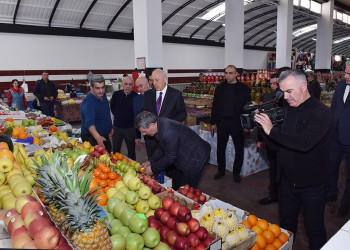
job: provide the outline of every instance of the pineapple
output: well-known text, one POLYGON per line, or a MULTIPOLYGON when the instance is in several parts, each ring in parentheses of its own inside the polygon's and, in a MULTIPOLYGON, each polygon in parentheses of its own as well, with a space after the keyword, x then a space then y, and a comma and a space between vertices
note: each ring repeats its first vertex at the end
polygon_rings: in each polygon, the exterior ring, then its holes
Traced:
POLYGON ((224 219, 224 221, 228 227, 230 231, 233 231, 238 228, 238 223, 239 225, 237 218, 234 213, 229 213, 224 219))
POLYGON ((215 218, 215 220, 223 220, 226 216, 226 212, 225 210, 221 208, 218 208, 214 210, 213 213, 213 214, 215 218))
POLYGON ((213 215, 210 213, 208 213, 204 215, 200 221, 200 224, 204 227, 209 231, 211 232, 213 228, 214 222, 215 222, 214 219, 213 215))
POLYGON ((229 233, 229 229, 227 225, 224 222, 220 221, 216 221, 213 227, 213 232, 217 234, 218 236, 222 238, 226 238, 226 237, 229 233))
POLYGON ((88 171, 83 174, 77 174, 80 168, 80 164, 74 164, 73 169, 69 169, 66 159, 61 157, 59 151, 56 151, 52 157, 50 164, 45 157, 41 157, 44 166, 38 170, 39 178, 36 179, 37 183, 43 187, 41 191, 50 204, 49 211, 57 224, 66 235, 74 249, 112 249, 111 241, 107 230, 99 220, 98 215, 99 211, 99 207, 96 202, 97 194, 97 190, 89 191, 89 187, 92 177, 88 171))

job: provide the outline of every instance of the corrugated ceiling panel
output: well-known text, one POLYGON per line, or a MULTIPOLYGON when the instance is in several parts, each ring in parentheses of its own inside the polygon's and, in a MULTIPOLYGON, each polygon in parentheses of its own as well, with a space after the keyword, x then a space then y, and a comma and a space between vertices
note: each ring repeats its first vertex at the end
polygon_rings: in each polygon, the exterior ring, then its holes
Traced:
MULTIPOLYGON (((191 5, 193 7, 198 9, 202 9, 210 4, 214 2, 216 2, 216 0, 196 0, 198 1, 194 1, 191 5)), ((215 8, 214 6, 213 8, 215 8)))
POLYGON ((103 30, 107 30, 107 28, 109 24, 113 18, 115 14, 116 13, 117 13, 121 6, 120 4, 116 4, 103 1, 98 1, 93 8, 87 17, 84 23, 83 27, 86 28, 100 28, 103 30))
POLYGON ((189 0, 172 0, 174 1, 169 2, 171 1, 166 1, 162 3, 162 12, 168 14, 172 13, 174 11, 182 5, 186 3, 189 0))
POLYGON ((73 0, 75 1, 67 0, 61 0, 60 3, 57 8, 56 12, 52 21, 52 26, 58 26, 62 27, 62 25, 67 25, 68 27, 72 26, 75 27, 80 27, 80 23, 92 2, 92 0, 73 0))
POLYGON ((111 31, 131 32, 133 28, 133 24, 132 19, 130 23, 130 18, 126 18, 119 16, 111 27, 111 31))
POLYGON ((17 0, 9 0, 5 1, 1 1, 0 4, 0 20, 1 22, 10 23, 13 21, 13 18, 15 10, 17 0))
POLYGON ((17 15, 16 22, 17 24, 26 23, 30 23, 30 24, 34 23, 38 24, 47 25, 49 20, 50 15, 55 3, 55 0, 22 0, 19 7, 17 15))
POLYGON ((127 18, 131 18, 132 20, 133 16, 133 12, 132 3, 131 1, 130 3, 123 11, 120 15, 121 16, 127 18))

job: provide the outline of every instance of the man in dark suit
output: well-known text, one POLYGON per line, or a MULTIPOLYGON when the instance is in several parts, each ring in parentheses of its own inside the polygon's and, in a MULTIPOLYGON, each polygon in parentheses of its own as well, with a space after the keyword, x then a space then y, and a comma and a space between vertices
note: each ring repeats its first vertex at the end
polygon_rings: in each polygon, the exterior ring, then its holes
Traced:
MULTIPOLYGON (((187 115, 183 98, 181 92, 167 85, 167 77, 165 72, 161 69, 157 69, 152 72, 153 86, 155 87, 147 91, 144 94, 143 102, 141 110, 150 112, 159 117, 165 117, 179 122, 183 122, 186 119, 187 115)), ((155 137, 145 136, 145 139, 148 157, 151 157, 155 150, 157 146, 157 144, 154 138, 155 137)))
POLYGON ((338 186, 339 169, 343 156, 346 155, 346 163, 348 178, 347 176, 346 186, 338 212, 338 217, 345 217, 349 214, 350 200, 350 96, 349 92, 350 88, 350 63, 345 70, 345 80, 338 83, 333 97, 331 108, 335 122, 335 128, 331 146, 331 150, 330 154, 331 158, 331 164, 328 187, 327 201, 335 201, 337 198, 338 191, 337 184, 338 186))
POLYGON ((178 171, 179 175, 173 176, 173 188, 177 189, 181 186, 188 184, 193 187, 197 187, 204 168, 210 156, 210 144, 202 139, 199 135, 189 128, 180 123, 173 120, 161 117, 159 118, 150 112, 142 111, 136 118, 136 126, 142 134, 154 137, 156 137, 158 144, 157 149, 147 162, 143 163, 141 168, 144 168, 144 173, 151 176, 167 169, 175 164, 178 171))
POLYGON ((317 79, 317 77, 313 72, 309 72, 308 74, 307 72, 308 87, 310 94, 314 96, 317 100, 320 100, 321 92, 321 88, 320 84, 317 79))

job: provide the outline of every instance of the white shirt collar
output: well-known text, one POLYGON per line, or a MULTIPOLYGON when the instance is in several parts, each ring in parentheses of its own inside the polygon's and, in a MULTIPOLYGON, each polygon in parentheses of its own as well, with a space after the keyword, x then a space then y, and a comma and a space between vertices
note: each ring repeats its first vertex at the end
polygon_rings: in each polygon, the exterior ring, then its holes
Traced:
POLYGON ((159 91, 156 91, 156 101, 158 98, 161 91, 162 93, 162 103, 167 90, 167 85, 166 85, 163 90, 159 91))
POLYGON ((350 86, 348 85, 347 84, 344 92, 343 100, 345 104, 347 97, 350 93, 350 86))

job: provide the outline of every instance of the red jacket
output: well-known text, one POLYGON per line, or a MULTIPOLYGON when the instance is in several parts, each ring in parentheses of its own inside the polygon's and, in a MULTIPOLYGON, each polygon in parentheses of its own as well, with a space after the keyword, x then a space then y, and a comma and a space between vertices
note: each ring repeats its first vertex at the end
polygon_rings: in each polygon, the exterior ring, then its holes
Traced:
MULTIPOLYGON (((8 99, 7 103, 10 108, 11 106, 11 102, 12 98, 11 91, 8 91, 8 99)), ((13 86, 11 89, 11 90, 19 94, 24 90, 20 87, 19 87, 17 91, 13 86)), ((25 93, 23 93, 23 102, 26 108, 28 108, 29 107, 25 97, 25 93)))

